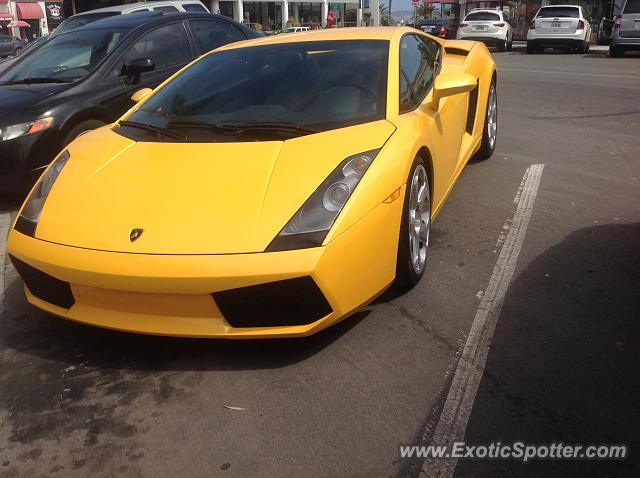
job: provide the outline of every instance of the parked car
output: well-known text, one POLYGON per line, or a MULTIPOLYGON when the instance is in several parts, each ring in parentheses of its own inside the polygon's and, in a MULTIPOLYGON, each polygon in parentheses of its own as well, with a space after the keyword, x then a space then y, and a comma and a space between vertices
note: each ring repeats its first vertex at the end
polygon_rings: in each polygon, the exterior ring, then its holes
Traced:
POLYGON ((621 10, 622 14, 616 17, 612 32, 609 53, 613 57, 622 57, 626 51, 636 50, 640 50, 640 0, 626 0, 621 10))
POLYGON ((25 41, 19 38, 13 36, 5 35, 0 35, 0 57, 14 56, 20 53, 21 50, 25 47, 26 43, 25 41))
POLYGON ((571 5, 553 5, 551 6, 544 6, 540 8, 531 22, 527 35, 527 53, 541 53, 546 48, 558 48, 583 53, 588 53, 591 31, 591 26, 581 6, 571 5))
POLYGON ((45 36, 41 36, 33 40, 28 43, 19 51, 12 57, 5 58, 4 60, 0 60, 0 73, 7 68, 16 61, 18 57, 23 56, 34 50, 41 45, 49 38, 45 36))
POLYGON ((307 336, 334 324, 371 302, 393 283, 397 290, 408 290, 419 282, 428 264, 430 228, 467 161, 490 158, 496 145, 498 109, 495 63, 485 45, 454 40, 448 53, 447 42, 410 28, 337 28, 296 35, 285 35, 229 45, 202 57, 151 93, 114 124, 80 136, 55 158, 20 210, 8 236, 7 253, 24 282, 28 302, 52 314, 96 326, 142 333, 196 337, 253 338, 307 336))
POLYGON ((454 22, 446 19, 424 19, 418 23, 418 27, 417 28, 424 32, 440 38, 448 39, 452 39, 456 37, 456 32, 457 28, 454 22))
POLYGON ((101 20, 57 36, 1 73, 0 80, 0 188, 7 189, 19 183, 32 181, 63 147, 82 133, 113 121, 133 105, 131 94, 142 88, 153 88, 194 58, 218 46, 240 40, 261 36, 245 26, 228 18, 208 13, 183 13, 169 14, 148 12, 135 15, 122 15, 101 20))
POLYGON ((142 2, 125 4, 96 9, 80 13, 67 18, 55 29, 50 38, 95 21, 112 16, 152 11, 158 11, 170 13, 181 12, 210 12, 199 0, 157 0, 159 1, 142 2))
POLYGON ((480 41, 490 46, 495 46, 500 51, 506 51, 511 50, 513 38, 513 30, 507 17, 504 11, 484 9, 476 9, 467 14, 459 25, 457 32, 457 38, 460 39, 480 41))

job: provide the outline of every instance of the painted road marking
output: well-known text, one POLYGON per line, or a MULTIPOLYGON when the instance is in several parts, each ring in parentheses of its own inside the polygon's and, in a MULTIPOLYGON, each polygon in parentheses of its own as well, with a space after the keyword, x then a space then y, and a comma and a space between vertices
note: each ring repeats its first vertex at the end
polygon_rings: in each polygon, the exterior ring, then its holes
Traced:
MULTIPOLYGON (((544 166, 543 164, 533 164, 527 169, 514 200, 517 206, 502 248, 487 287, 482 297, 469 334, 454 374, 453 380, 432 440, 433 445, 448 445, 464 439, 466 429, 486 362, 488 350, 508 287, 514 272, 518 257, 521 250, 533 209, 544 166)), ((453 477, 457 459, 438 459, 426 458, 420 476, 424 478, 449 478, 453 477)))

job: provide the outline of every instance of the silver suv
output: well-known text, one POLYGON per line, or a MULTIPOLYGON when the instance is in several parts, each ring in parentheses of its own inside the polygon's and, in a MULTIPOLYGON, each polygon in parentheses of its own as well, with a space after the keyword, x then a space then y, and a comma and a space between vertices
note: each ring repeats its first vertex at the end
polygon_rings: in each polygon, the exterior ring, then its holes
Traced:
POLYGON ((640 50, 640 0, 626 0, 621 10, 621 15, 616 17, 612 32, 609 53, 610 57, 619 57, 623 56, 625 51, 636 50, 640 50))

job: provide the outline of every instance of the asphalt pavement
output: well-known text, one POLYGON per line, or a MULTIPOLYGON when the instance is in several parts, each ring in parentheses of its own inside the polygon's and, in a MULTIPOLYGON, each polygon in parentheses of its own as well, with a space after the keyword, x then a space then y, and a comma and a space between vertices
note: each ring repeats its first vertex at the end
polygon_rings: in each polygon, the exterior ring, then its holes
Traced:
MULTIPOLYGON (((51 317, 26 304, 20 280, 10 266, 5 267, 0 333, 0 475, 10 477, 203 476, 417 477, 425 465, 421 459, 400 459, 399 445, 432 443, 466 343, 516 213, 520 187, 531 164, 544 165, 515 267, 494 332, 466 428, 467 443, 522 440, 527 442, 624 443, 631 447, 630 459, 612 462, 502 461, 459 460, 455 469, 456 478, 479 476, 638 476, 640 472, 638 356, 640 292, 640 56, 610 59, 602 51, 585 55, 567 54, 528 55, 516 52, 494 54, 498 64, 499 130, 496 154, 487 161, 469 163, 434 225, 427 276, 407 295, 387 294, 357 315, 324 332, 306 339, 265 341, 221 341, 142 336, 97 329, 51 317)), ((16 208, 17 198, 2 198, 7 215, 16 208)))

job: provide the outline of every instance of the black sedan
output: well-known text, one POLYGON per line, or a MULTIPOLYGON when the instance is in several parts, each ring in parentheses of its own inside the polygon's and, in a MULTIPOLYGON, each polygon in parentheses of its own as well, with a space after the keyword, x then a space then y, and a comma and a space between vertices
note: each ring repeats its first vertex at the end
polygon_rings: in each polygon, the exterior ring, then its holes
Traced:
POLYGON ((15 189, 32 182, 62 148, 82 133, 113 121, 133 105, 131 94, 144 87, 153 88, 180 68, 201 54, 225 44, 262 35, 241 24, 224 17, 207 13, 141 13, 107 18, 57 36, 30 54, 18 60, 0 74, 0 190, 15 189))

